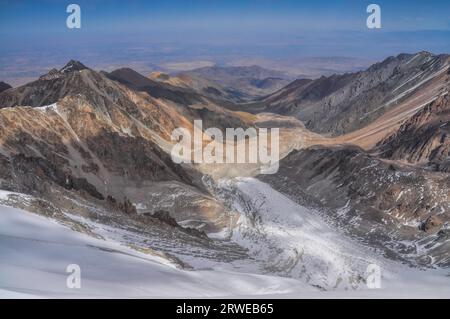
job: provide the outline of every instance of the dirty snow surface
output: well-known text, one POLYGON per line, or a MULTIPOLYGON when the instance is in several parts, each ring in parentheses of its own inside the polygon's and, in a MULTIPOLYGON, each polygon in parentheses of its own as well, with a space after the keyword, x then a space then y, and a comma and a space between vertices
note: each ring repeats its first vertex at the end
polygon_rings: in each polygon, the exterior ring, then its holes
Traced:
POLYGON ((242 215, 237 224, 223 231, 222 236, 248 250, 249 257, 234 266, 212 262, 208 265, 208 259, 202 259, 202 268, 184 269, 162 255, 144 253, 134 249, 115 238, 99 239, 71 229, 57 221, 16 208, 0 205, 0 298, 136 298, 231 297, 276 298, 402 298, 430 297, 450 298, 450 280, 449 271, 444 269, 424 270, 409 267, 387 260, 328 226, 315 212, 298 205, 260 181, 250 178, 223 181, 220 186, 220 196, 242 215), (381 270, 381 289, 368 289, 366 284, 367 266, 377 264, 381 270), (67 280, 70 273, 66 272, 67 265, 77 264, 81 270, 81 288, 67 288, 67 280))
POLYGON ((285 293, 298 291, 301 284, 295 280, 290 279, 215 270, 207 271, 187 271, 178 269, 164 259, 143 254, 115 243, 96 239, 69 229, 49 219, 26 212, 18 209, 0 206, 0 297, 7 297, 166 297, 210 297, 240 295, 285 293), (81 288, 68 288, 66 282, 69 275, 66 271, 67 265, 78 264, 81 270, 81 288))

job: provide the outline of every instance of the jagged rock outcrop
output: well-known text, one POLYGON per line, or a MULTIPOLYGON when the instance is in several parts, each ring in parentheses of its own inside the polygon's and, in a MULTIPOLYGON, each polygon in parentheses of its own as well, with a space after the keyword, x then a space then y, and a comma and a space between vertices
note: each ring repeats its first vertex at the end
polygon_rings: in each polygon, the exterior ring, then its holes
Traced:
POLYGON ((168 211, 160 210, 157 211, 153 213, 147 212, 141 214, 146 217, 150 217, 158 220, 161 222, 170 226, 178 229, 190 235, 204 239, 208 239, 208 238, 207 234, 203 231, 199 230, 195 228, 187 227, 183 227, 172 217, 168 211))
POLYGON ((117 201, 115 198, 110 195, 109 194, 106 198, 106 204, 108 208, 121 212, 128 215, 133 214, 137 214, 137 212, 136 208, 126 196, 124 198, 122 202, 117 201))
POLYGON ((378 148, 381 152, 382 156, 390 159, 405 160, 411 163, 416 163, 431 167, 436 170, 450 172, 450 95, 447 93, 440 96, 402 124, 398 131, 397 131, 379 143, 378 148))

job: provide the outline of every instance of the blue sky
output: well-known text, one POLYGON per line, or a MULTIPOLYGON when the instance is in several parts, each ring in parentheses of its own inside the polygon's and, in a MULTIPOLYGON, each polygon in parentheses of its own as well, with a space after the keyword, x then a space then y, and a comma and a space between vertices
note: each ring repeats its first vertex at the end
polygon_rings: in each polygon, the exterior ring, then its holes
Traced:
MULTIPOLYGON (((126 1, 74 0, 82 7, 84 29, 97 34, 111 32, 148 31, 164 29, 198 31, 207 27, 209 31, 229 31, 266 30, 264 31, 297 29, 308 30, 361 30, 365 28, 366 8, 369 3, 378 3, 382 9, 384 29, 391 31, 410 31, 428 29, 450 29, 450 0, 398 0, 384 1, 344 0, 329 1, 321 0, 306 1, 298 0, 158 0, 143 1, 133 0, 126 1)), ((64 32, 66 15, 65 8, 71 2, 54 0, 40 1, 0 0, 0 12, 2 31, 14 34, 47 32, 53 33, 64 32)))
POLYGON ((389 55, 425 50, 437 53, 450 53, 450 0, 314 0, 310 1, 292 0, 133 0, 124 1, 76 0, 66 1, 50 0, 42 1, 0 0, 0 77, 11 62, 11 57, 25 61, 38 57, 42 60, 52 58, 58 63, 73 57, 92 63, 110 63, 135 60, 157 63, 163 60, 211 59, 227 61, 237 57, 273 59, 290 59, 305 56, 334 56, 367 58, 379 60, 389 55), (366 26, 366 6, 371 3, 380 4, 382 12, 382 30, 369 30, 366 26), (75 2, 81 6, 82 28, 78 30, 66 28, 66 6, 75 2))
MULTIPOLYGON (((74 0, 82 8, 82 30, 67 30, 65 23, 67 16, 65 9, 70 2, 53 0, 41 1, 0 0, 0 34, 10 41, 25 39, 31 46, 34 42, 57 41, 101 41, 105 39, 127 36, 136 39, 145 37, 149 41, 169 41, 225 43, 229 41, 240 41, 246 43, 253 39, 257 45, 265 41, 286 41, 297 36, 335 32, 409 32, 421 30, 443 30, 450 31, 450 0, 392 0, 388 1, 340 0, 333 1, 315 0, 311 1, 293 0, 160 0, 141 1, 137 0, 124 1, 74 0), (383 27, 380 31, 368 30, 365 25, 367 5, 374 2, 381 6, 383 27)), ((403 41, 400 36, 397 41, 403 41)))

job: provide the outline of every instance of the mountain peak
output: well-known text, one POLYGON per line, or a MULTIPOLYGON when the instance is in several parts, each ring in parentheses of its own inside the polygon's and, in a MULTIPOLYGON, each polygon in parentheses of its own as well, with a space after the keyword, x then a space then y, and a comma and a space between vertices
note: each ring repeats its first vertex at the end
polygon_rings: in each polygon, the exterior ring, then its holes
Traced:
POLYGON ((417 53, 418 55, 425 56, 434 56, 434 54, 428 51, 421 51, 417 53))
POLYGON ((62 73, 68 73, 74 71, 79 71, 81 70, 88 69, 87 67, 80 62, 75 60, 71 60, 59 71, 62 73))
POLYGON ((2 81, 0 81, 0 92, 7 90, 8 89, 12 87, 8 84, 2 81))

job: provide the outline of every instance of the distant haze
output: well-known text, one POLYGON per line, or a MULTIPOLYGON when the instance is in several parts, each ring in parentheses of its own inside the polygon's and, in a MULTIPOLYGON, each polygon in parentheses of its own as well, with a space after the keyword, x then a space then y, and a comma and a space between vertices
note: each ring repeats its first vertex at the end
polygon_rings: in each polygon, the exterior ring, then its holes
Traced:
POLYGON ((53 67, 60 67, 71 59, 76 59, 93 68, 110 70, 127 65, 141 72, 184 70, 207 65, 258 65, 287 72, 294 76, 310 76, 351 71, 363 68, 390 55, 395 55, 402 52, 410 53, 424 50, 436 53, 450 53, 450 1, 439 0, 425 1, 377 1, 382 10, 382 30, 369 30, 366 26, 368 1, 313 1, 285 0, 281 1, 253 0, 137 1, 77 1, 81 8, 82 28, 77 30, 66 28, 66 3, 51 1, 1 1, 0 2, 0 34, 2 41, 0 48, 0 81, 5 81, 14 85, 22 84, 46 72, 53 67))

